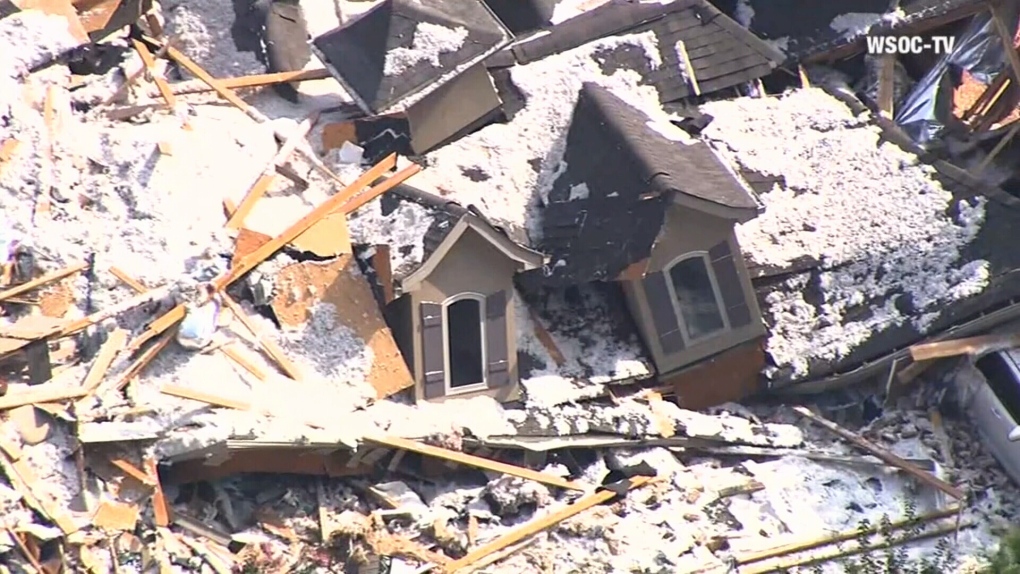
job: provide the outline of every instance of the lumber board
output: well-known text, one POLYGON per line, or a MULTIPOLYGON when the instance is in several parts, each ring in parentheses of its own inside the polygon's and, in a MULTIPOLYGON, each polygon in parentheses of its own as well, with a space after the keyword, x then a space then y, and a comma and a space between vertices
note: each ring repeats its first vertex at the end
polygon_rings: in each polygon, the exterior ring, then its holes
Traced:
MULTIPOLYGON (((277 84, 319 80, 332 78, 331 74, 324 69, 309 70, 263 74, 243 76, 239 77, 221 78, 217 80, 220 85, 228 89, 240 89, 262 87, 277 84)), ((209 85, 202 82, 180 82, 171 85, 174 94, 181 95, 210 92, 214 91, 209 85)))
POLYGON ((83 387, 62 385, 41 385, 24 391, 17 392, 9 390, 7 394, 0 396, 0 411, 7 410, 27 405, 42 403, 48 403, 78 399, 87 394, 83 387))
POLYGON ((252 335, 262 347, 265 352, 277 363, 283 373, 297 381, 301 381, 302 377, 298 368, 286 355, 285 351, 273 341, 259 332, 258 328, 240 305, 231 297, 223 292, 222 297, 224 303, 252 335))
POLYGON ((973 355, 991 351, 1007 349, 1020 346, 1020 333, 1012 334, 993 334, 927 343, 918 344, 910 347, 911 358, 916 362, 927 361, 933 359, 965 355, 973 355))
POLYGON ((124 348, 127 341, 127 331, 121 329, 117 329, 108 335, 107 341, 102 345, 98 354, 90 367, 88 372, 82 384, 87 393, 95 391, 100 385, 118 353, 124 348))
POLYGON ((805 407, 797 406, 793 410, 798 414, 804 417, 873 455, 890 465, 896 467, 925 484, 943 492, 957 500, 962 500, 965 495, 963 491, 930 473, 923 470, 885 449, 881 448, 860 436, 816 414, 805 407))
POLYGON ((145 68, 149 73, 153 82, 156 85, 168 108, 173 109, 176 107, 176 99, 166 80, 157 74, 155 59, 145 44, 136 39, 132 39, 133 46, 140 57, 145 68))
POLYGON ((26 293, 35 289, 56 281, 63 279, 73 274, 81 271, 87 268, 88 264, 84 262, 79 262, 29 281, 20 285, 5 290, 0 292, 0 302, 26 293))
POLYGON ((154 482, 151 476, 128 461, 122 458, 116 457, 118 458, 111 458, 109 462, 116 468, 124 472, 124 474, 133 478, 145 485, 150 486, 154 484, 154 482))
POLYGON ((169 526, 171 521, 170 512, 159 478, 156 460, 153 456, 149 455, 143 460, 144 469, 153 485, 154 489, 152 500, 154 515, 154 519, 157 527, 164 528, 169 526))
MULTIPOLYGON (((533 536, 591 508, 609 501, 615 497, 616 493, 609 491, 599 491, 581 498, 570 505, 524 524, 512 530, 500 537, 470 552, 463 557, 444 566, 442 571, 450 574, 469 567, 490 555, 533 536)), ((636 477, 631 480, 631 490, 642 487, 654 481, 652 477, 636 477)))
POLYGON ((568 480, 548 474, 517 466, 508 464, 461 452, 434 446, 403 438, 391 436, 366 436, 365 440, 371 443, 392 448, 408 451, 473 467, 518 477, 563 489, 583 492, 591 490, 591 486, 568 480))
MULTIPOLYGON (((219 292, 228 285, 249 272, 335 210, 345 205, 350 197, 394 167, 396 163, 396 155, 393 154, 381 161, 366 172, 344 190, 329 198, 277 236, 244 257, 229 271, 213 281, 213 284, 219 292)), ((402 182, 421 169, 415 164, 413 170, 406 169, 392 176, 366 193, 372 193, 372 190, 381 189, 386 190, 402 182)))
POLYGON ((307 136, 318 120, 319 112, 314 112, 301 122, 280 148, 238 205, 231 215, 226 226, 230 229, 239 229, 243 224, 246 217, 250 214, 256 203, 269 189, 275 180, 278 168, 286 164, 299 145, 307 136))

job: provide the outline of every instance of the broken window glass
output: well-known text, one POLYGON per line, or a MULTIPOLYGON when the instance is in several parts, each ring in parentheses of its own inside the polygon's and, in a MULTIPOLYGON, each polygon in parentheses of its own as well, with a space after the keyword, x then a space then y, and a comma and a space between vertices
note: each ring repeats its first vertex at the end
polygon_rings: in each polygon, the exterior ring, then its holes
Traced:
POLYGON ((480 300, 472 298, 464 298, 449 304, 446 308, 449 385, 451 389, 484 383, 484 361, 482 329, 482 305, 480 300))
POLYGON ((714 288, 710 270, 704 256, 686 258, 677 262, 669 269, 669 276, 677 302, 679 311, 689 340, 700 339, 724 329, 725 325, 721 310, 721 306, 714 288))

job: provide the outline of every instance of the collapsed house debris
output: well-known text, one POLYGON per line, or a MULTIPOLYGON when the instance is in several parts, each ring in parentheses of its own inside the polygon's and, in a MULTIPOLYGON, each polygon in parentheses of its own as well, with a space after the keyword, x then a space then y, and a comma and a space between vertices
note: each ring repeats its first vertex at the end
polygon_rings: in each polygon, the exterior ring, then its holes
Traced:
MULTIPOLYGON (((1002 429, 951 415, 950 394, 964 413, 990 403, 998 383, 987 359, 1016 346, 1012 334, 955 339, 1006 322, 1016 294, 1008 277, 1020 264, 1004 245, 1016 208, 1006 192, 899 138, 890 114, 870 114, 836 72, 813 68, 799 74, 810 83, 770 97, 765 88, 822 45, 838 50, 858 36, 817 37, 782 50, 759 38, 768 7, 697 0, 580 2, 412 1, 239 3, 64 0, 0 3, 0 44, 24 47, 0 56, 0 572, 232 571, 767 572, 832 562, 873 548, 860 539, 861 523, 887 523, 911 557, 934 553, 940 537, 953 536, 959 557, 976 557, 1018 513, 1009 449, 977 447, 973 433, 994 444, 1002 429), (834 406, 826 394, 806 406, 732 402, 876 368, 893 360, 883 405, 871 398, 834 406), (915 371, 962 355, 914 388, 891 382, 904 353, 915 371)), ((901 23, 926 22, 971 7, 905 3, 901 23)))

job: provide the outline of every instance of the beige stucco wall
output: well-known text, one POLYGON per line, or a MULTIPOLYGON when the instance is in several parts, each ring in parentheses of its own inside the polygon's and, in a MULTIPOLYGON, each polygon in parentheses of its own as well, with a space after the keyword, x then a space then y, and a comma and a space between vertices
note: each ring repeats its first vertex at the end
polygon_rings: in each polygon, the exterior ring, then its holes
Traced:
POLYGON ((489 295, 502 290, 506 291, 506 316, 509 369, 511 384, 498 389, 477 391, 452 395, 448 398, 465 398, 482 395, 489 395, 500 401, 516 400, 519 396, 516 324, 514 315, 513 292, 513 276, 516 270, 515 263, 475 231, 468 228, 442 260, 416 290, 410 293, 413 336, 413 371, 417 382, 415 394, 417 400, 422 400, 424 374, 422 350, 420 303, 425 302, 441 303, 451 297, 467 292, 489 295))
POLYGON ((663 352, 641 281, 623 281, 622 285, 629 306, 658 370, 661 375, 692 364, 700 360, 761 336, 765 331, 754 291, 735 236, 731 222, 695 211, 672 205, 662 230, 650 256, 648 273, 660 271, 681 255, 695 251, 706 251, 723 240, 729 241, 746 300, 752 316, 751 324, 742 328, 725 332, 705 341, 690 346, 677 353, 668 355, 663 352))

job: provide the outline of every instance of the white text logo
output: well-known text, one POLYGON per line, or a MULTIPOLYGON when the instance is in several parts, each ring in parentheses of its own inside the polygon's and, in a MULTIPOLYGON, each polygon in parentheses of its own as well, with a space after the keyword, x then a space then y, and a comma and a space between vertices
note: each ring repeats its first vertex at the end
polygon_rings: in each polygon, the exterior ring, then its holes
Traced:
POLYGON ((926 52, 933 52, 940 55, 948 54, 953 51, 955 44, 955 37, 947 36, 934 36, 927 38, 920 36, 870 36, 866 37, 867 45, 867 52, 872 55, 920 54, 926 52))

